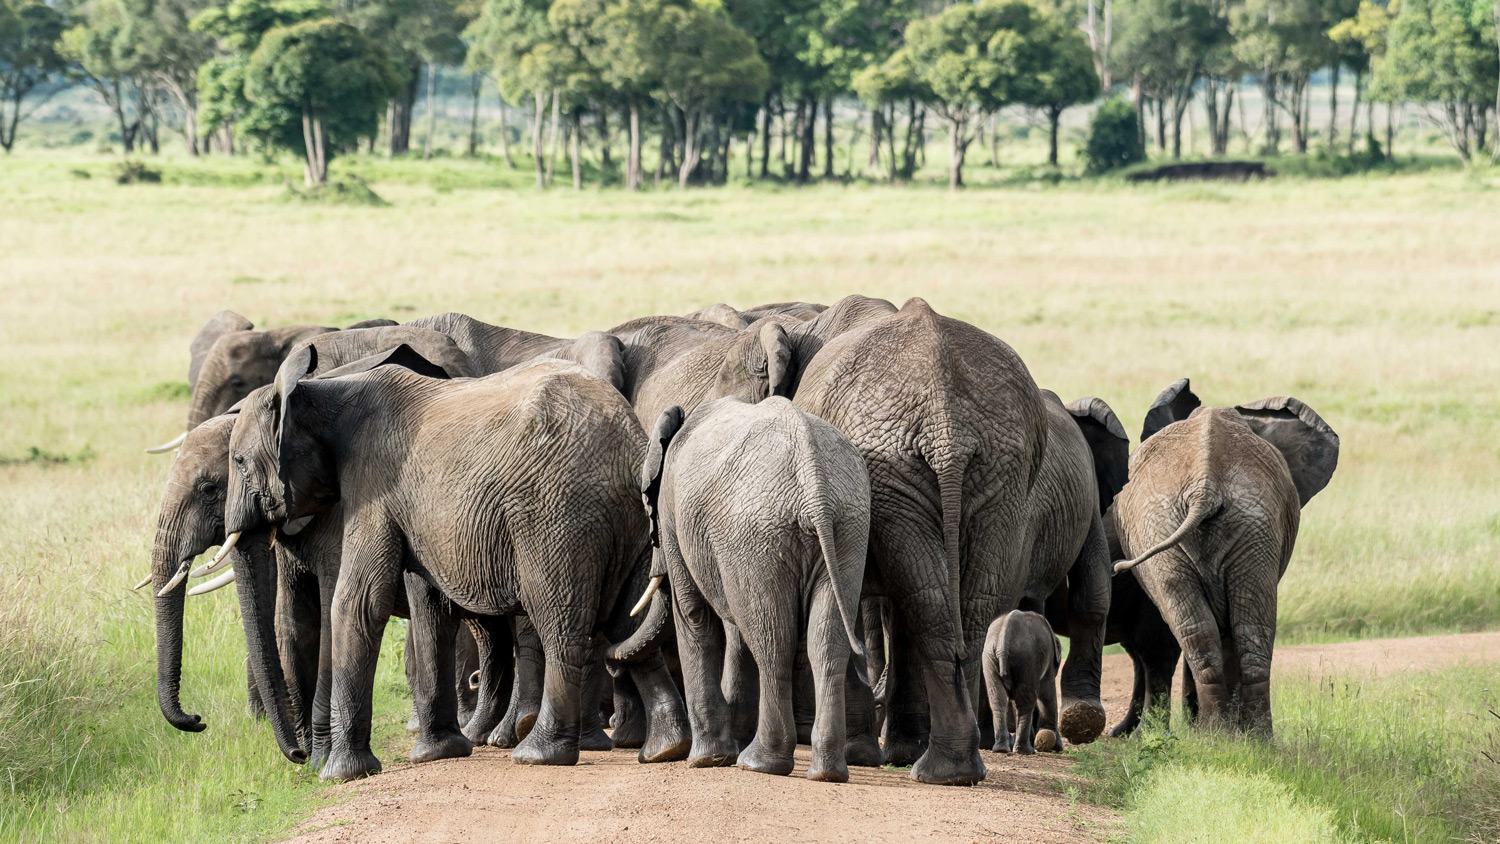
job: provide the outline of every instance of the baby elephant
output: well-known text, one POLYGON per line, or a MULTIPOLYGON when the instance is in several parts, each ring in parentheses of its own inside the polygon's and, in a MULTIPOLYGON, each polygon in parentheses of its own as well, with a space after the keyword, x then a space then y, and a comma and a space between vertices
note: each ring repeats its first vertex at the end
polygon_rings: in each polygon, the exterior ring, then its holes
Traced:
POLYGON ((1015 610, 996 619, 989 627, 983 651, 983 670, 994 720, 994 751, 1026 754, 1059 749, 1056 731, 1057 705, 1057 673, 1061 658, 1061 646, 1046 618, 1038 613, 1015 610), (1012 736, 1008 728, 1013 702, 1018 722, 1016 736, 1012 736), (1040 701, 1041 706, 1040 729, 1035 731, 1035 744, 1033 740, 1034 717, 1040 701))
POLYGON ((793 675, 799 639, 805 631, 816 706, 809 780, 847 782, 845 682, 851 651, 863 648, 855 624, 864 571, 870 520, 869 482, 863 457, 837 429, 778 396, 754 405, 729 397, 699 406, 685 419, 679 406, 664 411, 652 430, 641 485, 658 547, 651 574, 667 575, 675 605, 675 620, 692 735, 691 767, 731 765, 782 776, 792 772, 797 734, 793 713, 793 675), (759 716, 754 740, 741 750, 733 735, 733 710, 721 685, 726 655, 726 623, 731 646, 747 647, 759 674, 759 716))

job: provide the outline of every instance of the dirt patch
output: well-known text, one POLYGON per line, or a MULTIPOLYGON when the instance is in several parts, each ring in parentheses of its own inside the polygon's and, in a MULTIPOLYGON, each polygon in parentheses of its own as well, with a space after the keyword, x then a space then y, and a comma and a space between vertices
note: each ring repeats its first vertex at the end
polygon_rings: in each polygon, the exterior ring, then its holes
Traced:
MULTIPOLYGON (((634 752, 586 753, 574 768, 535 768, 510 765, 509 752, 485 747, 470 758, 420 766, 396 765, 377 777, 341 787, 290 840, 304 844, 478 841, 616 842, 787 841, 854 842, 972 842, 1002 839, 1042 842, 1094 842, 1106 840, 1118 822, 1113 812, 1069 800, 1070 760, 1056 756, 1017 757, 983 753, 989 778, 974 789, 922 786, 910 780, 906 771, 854 769, 848 785, 812 784, 801 777, 808 763, 806 748, 798 748, 798 768, 791 777, 770 777, 733 769, 689 770, 683 764, 637 765, 634 752)), ((1320 676, 1331 673, 1377 676, 1439 668, 1467 661, 1500 663, 1500 632, 1277 648, 1273 670, 1280 676, 1320 676)), ((1112 656, 1105 659, 1103 693, 1111 724, 1128 708, 1132 679, 1128 657, 1112 656)))

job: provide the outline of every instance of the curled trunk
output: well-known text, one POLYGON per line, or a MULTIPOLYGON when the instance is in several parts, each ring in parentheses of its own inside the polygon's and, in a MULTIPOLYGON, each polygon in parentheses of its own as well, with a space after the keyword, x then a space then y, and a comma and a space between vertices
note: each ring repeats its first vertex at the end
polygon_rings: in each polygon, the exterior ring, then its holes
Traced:
MULTIPOLYGON (((198 733, 207 727, 199 715, 185 713, 180 704, 184 606, 187 589, 179 584, 177 588, 155 599, 155 609, 158 701, 161 710, 168 723, 180 730, 198 733)), ((158 529, 152 564, 152 593, 160 592, 174 575, 178 567, 173 551, 179 546, 178 532, 173 528, 164 525, 158 529)))
POLYGON ((612 660, 632 662, 657 651, 673 631, 670 607, 671 598, 664 584, 652 597, 646 617, 634 633, 621 642, 611 644, 606 651, 606 657, 612 660))

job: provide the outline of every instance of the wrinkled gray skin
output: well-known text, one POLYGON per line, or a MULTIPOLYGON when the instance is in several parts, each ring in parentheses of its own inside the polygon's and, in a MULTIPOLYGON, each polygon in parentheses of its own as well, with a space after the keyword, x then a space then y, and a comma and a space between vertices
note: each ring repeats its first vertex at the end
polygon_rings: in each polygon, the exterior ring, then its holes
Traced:
POLYGON ((994 739, 992 751, 1028 755, 1036 753, 1034 738, 1040 729, 1052 732, 1046 751, 1055 739, 1057 724, 1057 673, 1061 660, 1061 645, 1043 615, 1028 611, 1014 610, 997 618, 989 627, 983 647, 982 664, 993 720, 994 739), (1007 726, 1013 722, 1018 725, 1014 737, 1007 726))
MULTIPOLYGON (((912 777, 925 782, 966 785, 984 778, 973 699, 979 695, 979 648, 988 622, 1028 597, 1040 604, 1076 562, 1067 552, 1103 540, 1084 513, 1095 506, 1092 489, 1072 517, 1036 521, 1031 501, 1047 458, 1049 416, 1041 394, 1019 357, 1004 343, 975 327, 938 315, 919 299, 897 311, 889 302, 849 296, 809 321, 785 328, 786 344, 765 357, 786 363, 782 381, 772 392, 793 395, 796 404, 836 425, 866 457, 872 487, 872 526, 865 594, 887 596, 892 604, 889 708, 885 725, 887 762, 913 765, 912 777), (1049 573, 1033 570, 1041 558, 1056 567, 1049 573)), ((1098 697, 1098 637, 1075 650, 1063 672, 1062 722, 1079 724, 1072 741, 1090 741, 1104 724, 1098 697)), ((1089 621, 1079 629, 1101 629, 1107 610, 1107 579, 1099 572, 1100 586, 1087 587, 1073 610, 1089 621)), ((1058 463, 1072 465, 1080 455, 1057 453, 1058 463)))
POLYGON ((1308 406, 1291 397, 1274 397, 1234 407, 1197 407, 1185 378, 1165 390, 1148 413, 1142 444, 1130 459, 1130 481, 1115 500, 1114 516, 1123 553, 1134 558, 1117 564, 1116 571, 1130 571, 1159 610, 1185 652, 1190 682, 1204 721, 1211 727, 1238 728, 1266 736, 1271 735, 1270 674, 1276 626, 1277 585, 1291 558, 1303 506, 1330 481, 1337 464, 1339 441, 1335 432, 1308 406))
POLYGON ((717 323, 738 330, 742 329, 763 318, 770 316, 783 316, 798 320, 812 319, 827 308, 821 304, 798 302, 788 302, 755 306, 741 311, 723 303, 714 304, 688 315, 687 318, 717 323))
MULTIPOLYGON (((520 764, 573 764, 577 758, 581 716, 580 695, 591 663, 599 657, 596 633, 622 638, 631 631, 624 588, 635 573, 643 584, 649 557, 645 522, 633 480, 645 439, 618 393, 577 366, 557 361, 535 363, 483 379, 446 382, 377 363, 369 371, 342 377, 301 381, 316 366, 315 353, 299 351, 283 367, 272 408, 248 409, 233 433, 228 528, 258 529, 325 512, 338 500, 344 509, 344 560, 333 604, 333 736, 323 779, 344 780, 377 772, 381 767, 369 748, 372 685, 381 634, 403 582, 412 606, 413 631, 433 630, 437 665, 455 620, 442 603, 485 623, 481 651, 508 652, 504 617, 525 611, 539 631, 546 658, 543 701, 536 724, 511 755, 520 764)), ((690 745, 680 698, 659 662, 633 676, 662 727, 641 755, 681 759, 690 745)), ((272 690, 281 685, 280 666, 247 622, 247 642, 257 674, 272 690)), ((455 751, 470 745, 452 719, 437 728, 455 751)), ((665 626, 669 616, 655 600, 645 623, 665 626)), ((438 701, 426 708, 440 717, 451 708, 438 701)), ((270 712, 273 731, 283 716, 270 712)))
MULTIPOLYGON (((794 661, 804 628, 816 693, 816 716, 809 780, 847 782, 844 690, 850 651, 861 647, 856 624, 869 527, 869 487, 862 457, 836 429, 777 396, 754 405, 728 397, 701 405, 685 419, 681 408, 668 408, 655 423, 643 469, 642 487, 660 546, 652 574, 668 573, 676 605, 674 613, 693 735, 690 767, 733 765, 779 776, 791 773, 798 735, 793 716, 794 661), (759 691, 724 683, 726 623, 738 633, 729 645, 747 647, 758 673, 759 691), (754 740, 743 747, 732 726, 739 716, 756 721, 754 740)), ((870 735, 862 757, 878 765, 878 748, 870 735)))

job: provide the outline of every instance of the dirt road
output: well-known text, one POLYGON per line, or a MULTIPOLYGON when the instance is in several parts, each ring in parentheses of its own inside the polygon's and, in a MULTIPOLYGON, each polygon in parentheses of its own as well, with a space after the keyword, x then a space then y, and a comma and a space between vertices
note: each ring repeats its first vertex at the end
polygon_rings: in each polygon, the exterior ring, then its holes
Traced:
MULTIPOLYGON (((327 805, 300 827, 292 840, 301 844, 443 842, 741 842, 973 842, 1002 839, 1036 842, 1092 842, 1105 840, 1118 820, 1107 810, 1070 801, 1064 792, 1072 776, 1068 759, 1047 755, 1025 758, 983 753, 990 776, 974 789, 923 786, 911 781, 904 771, 853 769, 850 784, 839 786, 806 782, 807 748, 799 748, 797 772, 780 779, 731 769, 689 770, 682 764, 638 765, 632 752, 586 753, 575 768, 533 768, 510 765, 507 752, 484 747, 471 758, 418 766, 395 766, 380 776, 334 789, 327 805)), ((1500 662, 1500 632, 1277 648, 1274 667, 1277 676, 1384 675, 1437 668, 1464 662, 1500 662)), ((1127 708, 1132 680, 1127 657, 1106 657, 1103 694, 1112 724, 1127 708)))

